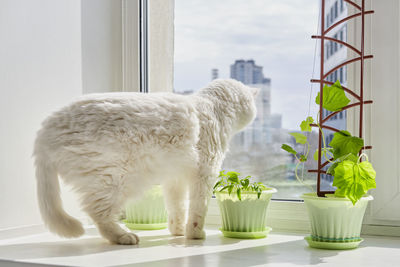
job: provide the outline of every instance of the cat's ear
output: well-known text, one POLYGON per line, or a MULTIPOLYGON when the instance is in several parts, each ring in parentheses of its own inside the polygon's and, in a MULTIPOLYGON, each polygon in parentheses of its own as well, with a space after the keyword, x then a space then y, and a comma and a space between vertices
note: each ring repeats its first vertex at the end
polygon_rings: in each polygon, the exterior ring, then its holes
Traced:
POLYGON ((260 88, 256 88, 250 87, 250 89, 254 98, 256 98, 258 95, 260 91, 260 88))

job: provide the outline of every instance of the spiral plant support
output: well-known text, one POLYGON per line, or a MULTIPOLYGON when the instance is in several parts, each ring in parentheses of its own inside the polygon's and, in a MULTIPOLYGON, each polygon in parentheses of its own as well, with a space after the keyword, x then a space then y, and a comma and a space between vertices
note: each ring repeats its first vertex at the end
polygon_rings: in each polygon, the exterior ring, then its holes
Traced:
MULTIPOLYGON (((320 53, 321 57, 320 62, 320 79, 311 79, 311 83, 319 83, 320 87, 319 91, 320 95, 319 111, 320 125, 321 129, 327 129, 338 133, 340 130, 330 126, 326 125, 327 121, 341 111, 359 106, 359 132, 358 137, 363 138, 363 119, 364 105, 373 103, 373 100, 364 100, 364 60, 373 58, 373 55, 365 55, 364 51, 365 27, 365 16, 375 12, 372 10, 365 11, 365 0, 362 0, 360 5, 350 0, 343 0, 355 8, 356 13, 348 16, 338 21, 326 29, 325 28, 325 0, 321 0, 320 35, 313 35, 312 39, 320 39, 320 53), (343 90, 352 96, 357 102, 345 106, 342 110, 334 112, 325 117, 324 118, 323 105, 323 88, 325 84, 330 85, 335 83, 326 80, 328 76, 335 71, 351 63, 360 62, 360 70, 359 95, 353 90, 342 86, 343 90), (330 31, 336 27, 348 21, 361 16, 361 45, 360 49, 346 42, 327 36, 330 31), (324 48, 325 41, 338 43, 345 46, 355 52, 357 56, 342 63, 334 67, 327 71, 324 68, 324 57, 325 53, 324 48)), ((326 194, 331 194, 335 191, 321 191, 321 174, 329 175, 323 168, 329 164, 329 161, 322 162, 322 141, 323 135, 320 129, 319 131, 318 152, 318 167, 314 170, 309 170, 309 172, 317 173, 317 192, 318 196, 322 197, 326 194)), ((360 153, 364 150, 373 148, 371 146, 364 146, 360 153)), ((318 127, 318 124, 311 124, 312 127, 318 127)))

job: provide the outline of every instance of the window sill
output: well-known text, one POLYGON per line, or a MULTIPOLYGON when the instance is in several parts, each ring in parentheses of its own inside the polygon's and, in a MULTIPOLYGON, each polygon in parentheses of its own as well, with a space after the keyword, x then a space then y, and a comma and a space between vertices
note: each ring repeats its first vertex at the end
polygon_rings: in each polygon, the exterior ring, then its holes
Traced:
MULTIPOLYGON (((304 202, 296 201, 278 201, 272 200, 268 206, 267 219, 267 225, 275 231, 291 233, 301 233, 306 234, 310 232, 310 225, 308 216, 304 202)), ((397 236, 395 237, 400 237, 400 225, 389 225, 385 222, 386 225, 382 225, 365 223, 365 219, 362 229, 362 235, 397 236)), ((221 225, 221 220, 219 208, 216 199, 212 198, 210 202, 206 222, 208 225, 216 227, 221 225)))
MULTIPOLYGON (((286 266, 312 265, 317 266, 358 266, 361 258, 364 267, 379 266, 383 258, 387 266, 398 266, 398 253, 400 246, 400 238, 380 237, 364 237, 365 241, 361 244, 359 249, 347 251, 337 251, 321 250, 308 248, 306 243, 303 239, 305 234, 272 233, 266 239, 246 240, 224 238, 215 227, 207 227, 207 240, 187 240, 183 237, 170 237, 168 230, 146 231, 138 231, 141 241, 139 245, 131 246, 111 245, 100 237, 94 227, 88 227, 84 237, 69 240, 60 238, 47 232, 35 232, 37 228, 31 233, 15 238, 1 230, 0 235, 0 266, 30 266, 34 263, 44 266, 64 265, 71 266, 130 266, 247 266, 270 264, 276 266, 280 264, 286 266)), ((29 232, 25 229, 25 233, 29 232)))

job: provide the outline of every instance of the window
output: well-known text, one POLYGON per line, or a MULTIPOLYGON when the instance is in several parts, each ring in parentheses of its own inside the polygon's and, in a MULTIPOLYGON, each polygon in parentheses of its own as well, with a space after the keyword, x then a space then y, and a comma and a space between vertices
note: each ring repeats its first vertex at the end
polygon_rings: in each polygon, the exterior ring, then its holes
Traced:
POLYGON ((338 2, 336 1, 334 5, 334 14, 335 14, 334 16, 335 20, 338 16, 338 2))
POLYGON ((340 12, 343 12, 344 10, 344 1, 342 0, 340 0, 340 12))
MULTIPOLYGON (((251 175, 271 186, 277 187, 279 192, 275 197, 282 199, 296 199, 308 189, 297 182, 294 175, 294 159, 280 148, 283 142, 295 146, 295 141, 286 133, 299 130, 299 123, 307 116, 309 93, 294 88, 310 88, 309 79, 311 74, 314 54, 314 46, 310 44, 309 36, 317 30, 318 2, 303 3, 297 0, 282 1, 272 1, 266 9, 264 0, 241 1, 233 2, 229 0, 214 1, 176 0, 175 5, 175 92, 179 93, 188 90, 196 90, 206 85, 213 78, 211 69, 218 69, 219 78, 234 78, 252 86, 261 87, 261 92, 257 100, 258 114, 257 119, 242 133, 234 137, 230 145, 230 150, 222 169, 239 171, 245 175, 251 175), (275 8, 279 8, 279 15, 269 12, 275 8), (303 9, 300 14, 297 9, 303 9)), ((315 183, 315 175, 305 172, 306 183, 315 183)), ((306 164, 307 169, 314 168, 314 161, 306 164)), ((316 147, 315 142, 312 146, 312 154, 316 147)), ((325 57, 329 56, 328 48, 325 57)))
MULTIPOLYGON (((339 40, 344 41, 343 36, 343 30, 344 29, 340 30, 339 35, 339 40)), ((340 44, 340 48, 343 47, 343 44, 340 44)))
MULTIPOLYGON (((392 55, 398 53, 399 41, 399 25, 393 22, 399 17, 400 3, 394 0, 388 1, 371 1, 375 5, 366 9, 375 9, 374 25, 366 31, 371 30, 373 34, 372 41, 375 50, 374 64, 368 66, 376 70, 366 78, 366 86, 381 89, 374 92, 374 106, 379 112, 373 114, 374 123, 383 123, 382 127, 392 128, 393 132, 383 133, 380 127, 367 128, 373 136, 376 143, 384 149, 374 149, 371 155, 380 174, 377 181, 381 186, 373 192, 375 199, 370 205, 370 211, 367 211, 363 233, 368 234, 385 233, 389 235, 397 233, 400 225, 400 211, 398 207, 400 201, 397 187, 390 187, 394 184, 399 184, 399 176, 397 168, 393 170, 390 166, 396 166, 399 160, 398 149, 389 149, 399 144, 389 140, 397 140, 398 132, 398 126, 400 114, 395 114, 396 119, 392 121, 382 121, 379 117, 393 112, 390 108, 396 106, 398 99, 390 96, 397 96, 397 74, 399 66, 397 60, 391 60, 392 55), (380 160, 387 152, 391 153, 389 162, 385 160, 380 160), (387 32, 395 33, 396 37, 392 41, 387 32), (389 90, 392 94, 382 94, 382 90, 389 90), (393 128, 388 124, 395 122, 397 126, 393 128), (392 225, 386 228, 381 225, 392 225), (384 19, 389 16, 392 20, 384 19), (386 104, 391 102, 391 106, 386 104)), ((274 229, 287 230, 308 230, 309 226, 307 223, 308 219, 303 204, 296 202, 288 202, 274 201, 270 204, 269 223, 274 229)), ((349 83, 348 87, 353 89, 355 81, 360 81, 354 68, 359 64, 349 65, 349 81, 347 81, 347 67, 343 67, 343 76, 344 82, 349 83)), ((340 112, 337 120, 346 123, 348 112, 350 117, 348 121, 349 130, 354 132, 352 110, 340 112)), ((350 44, 354 41, 355 31, 354 23, 350 23, 349 28, 344 27, 344 40, 349 29, 350 44)), ((334 137, 328 134, 324 136, 328 142, 334 137)), ((331 178, 326 177, 326 184, 332 183, 331 178)), ((370 126, 368 116, 365 122, 370 126)), ((331 74, 328 79, 333 79, 331 74)))
POLYGON ((330 55, 329 52, 329 45, 327 44, 325 44, 325 47, 326 59, 328 59, 330 55))
POLYGON ((326 28, 328 28, 329 27, 331 23, 330 19, 330 15, 328 12, 326 22, 326 28))
POLYGON ((340 68, 339 71, 340 75, 339 80, 342 85, 344 83, 343 74, 343 68, 340 68))
MULTIPOLYGON (((334 48, 334 50, 335 54, 338 49, 338 43, 337 42, 333 42, 334 48)), ((333 38, 336 39, 338 39, 338 35, 336 33, 333 38)))

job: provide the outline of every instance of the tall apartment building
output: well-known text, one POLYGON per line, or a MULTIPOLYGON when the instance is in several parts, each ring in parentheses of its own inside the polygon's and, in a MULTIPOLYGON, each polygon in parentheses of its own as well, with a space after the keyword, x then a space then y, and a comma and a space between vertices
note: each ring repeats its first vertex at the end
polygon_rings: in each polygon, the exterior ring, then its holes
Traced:
POLYGON ((214 80, 219 78, 219 70, 215 68, 214 67, 211 71, 211 80, 214 80))
POLYGON ((260 88, 260 92, 256 100, 257 112, 257 116, 254 122, 244 131, 237 135, 235 142, 245 149, 249 148, 252 146, 259 146, 271 142, 271 131, 274 129, 280 129, 282 117, 281 114, 271 114, 271 81, 269 78, 265 78, 263 72, 263 67, 255 64, 255 60, 236 60, 230 67, 231 74, 230 77, 252 87, 260 88))
MULTIPOLYGON (((325 41, 324 48, 325 52, 324 59, 324 68, 326 72, 347 60, 347 48, 341 44, 330 41, 325 41)), ((347 4, 342 0, 325 0, 325 29, 329 28, 333 24, 347 16, 347 4)), ((335 82, 339 80, 342 85, 346 86, 347 82, 347 67, 345 66, 331 73, 327 78, 328 81, 335 82)), ((331 118, 327 123, 329 125, 338 129, 346 129, 346 111, 342 111, 331 118)), ((347 41, 347 24, 345 23, 329 31, 328 36, 345 42, 347 41)), ((333 137, 333 132, 328 130, 324 130, 326 144, 329 144, 333 137)), ((322 178, 327 180, 332 181, 333 177, 327 175, 323 175, 322 178)), ((331 112, 324 109, 324 117, 328 116, 331 112)))
POLYGON ((251 60, 244 60, 240 59, 242 60, 236 60, 235 63, 230 66, 230 77, 239 81, 240 81, 245 84, 270 84, 270 79, 264 77, 263 72, 263 67, 261 66, 256 65, 254 60, 250 59, 251 60))

